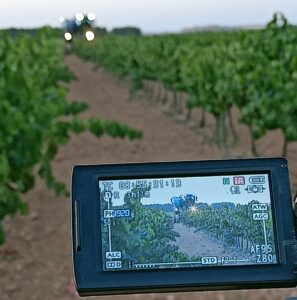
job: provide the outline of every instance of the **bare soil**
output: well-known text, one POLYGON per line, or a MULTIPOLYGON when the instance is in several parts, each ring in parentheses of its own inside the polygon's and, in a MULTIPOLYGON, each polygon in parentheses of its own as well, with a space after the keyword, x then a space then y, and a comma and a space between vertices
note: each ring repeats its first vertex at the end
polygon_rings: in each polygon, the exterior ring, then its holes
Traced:
POLYGON ((210 238, 210 236, 205 233, 201 231, 195 232, 195 228, 187 226, 181 223, 175 223, 174 226, 174 231, 180 235, 176 239, 175 243, 173 243, 179 247, 179 252, 185 253, 191 257, 210 256, 222 256, 227 255, 232 256, 231 252, 230 254, 224 253, 224 249, 223 245, 222 245, 210 238), (196 246, 199 245, 199 247, 196 246))
MULTIPOLYGON (((181 118, 173 118, 165 114, 161 104, 156 104, 146 100, 142 95, 138 95, 131 100, 127 84, 101 69, 95 71, 90 63, 83 62, 74 56, 70 56, 65 60, 76 75, 78 79, 69 85, 69 101, 78 100, 87 102, 91 108, 81 116, 86 117, 96 116, 105 119, 113 119, 124 122, 143 131, 144 135, 142 140, 131 141, 127 139, 113 139, 107 136, 98 139, 87 132, 77 136, 72 136, 68 144, 60 148, 57 156, 53 163, 54 171, 58 179, 69 185, 72 166, 76 164, 93 164, 124 162, 189 160, 218 159, 223 157, 215 143, 209 141, 213 126, 213 119, 207 115, 205 128, 201 129, 196 126, 193 131, 186 123, 175 122, 181 118)), ((73 281, 70 227, 70 199, 55 196, 53 192, 48 189, 42 181, 38 181, 34 189, 24 196, 30 207, 30 212, 28 216, 18 216, 6 219, 5 223, 7 230, 7 241, 4 247, 0 248, 0 300, 16 299, 30 299, 47 300, 62 299, 69 300, 77 297, 74 290, 73 281)), ((164 299, 171 300, 178 299, 182 300, 201 299, 235 300, 252 299, 284 299, 291 295, 297 295, 297 289, 273 289, 265 290, 164 294, 117 296, 102 297, 99 299, 164 299)), ((258 142, 259 152, 264 156, 280 155, 282 138, 280 132, 272 132, 258 142)), ((237 129, 241 142, 236 146, 230 148, 229 157, 250 157, 250 143, 247 127, 237 124, 237 129)), ((297 183, 297 168, 296 164, 297 144, 292 142, 289 146, 288 158, 290 165, 292 182, 296 189, 297 183)), ((193 120, 200 117, 200 113, 197 109, 193 114, 193 120)), ((238 117, 235 110, 234 116, 238 117)))
POLYGON ((191 257, 196 257, 207 256, 205 257, 214 256, 219 259, 222 257, 229 257, 231 261, 235 257, 238 259, 244 259, 247 255, 244 253, 242 253, 238 250, 230 248, 226 248, 222 242, 212 237, 208 234, 200 230, 197 230, 193 227, 186 226, 185 224, 179 223, 174 223, 174 231, 180 235, 175 239, 177 240, 173 243, 179 247, 179 251, 186 254, 191 257))

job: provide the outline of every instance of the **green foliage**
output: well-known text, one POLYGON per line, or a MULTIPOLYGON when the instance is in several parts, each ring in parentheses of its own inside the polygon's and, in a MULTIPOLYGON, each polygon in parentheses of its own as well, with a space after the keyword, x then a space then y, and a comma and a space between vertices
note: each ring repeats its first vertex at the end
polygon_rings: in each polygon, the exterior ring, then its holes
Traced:
POLYGON ((158 81, 163 83, 166 89, 176 92, 185 92, 189 95, 188 110, 198 107, 212 113, 217 121, 217 131, 222 133, 221 140, 226 140, 225 117, 232 106, 237 106, 241 112, 241 122, 249 126, 253 139, 260 139, 268 130, 281 129, 287 142, 297 140, 297 99, 295 89, 297 82, 297 29, 289 24, 284 15, 280 14, 275 14, 264 30, 251 31, 223 32, 216 33, 212 32, 193 34, 135 37, 106 37, 98 39, 91 44, 83 41, 77 41, 75 48, 77 53, 81 56, 103 66, 120 76, 128 76, 132 81, 132 92, 142 89, 144 80, 158 81))
POLYGON ((28 205, 22 199, 22 195, 34 187, 36 172, 44 179, 48 186, 59 195, 68 195, 65 185, 56 181, 52 172, 51 163, 55 156, 60 145, 67 143, 72 133, 78 134, 88 129, 98 136, 105 134, 121 138, 128 137, 132 139, 141 137, 141 132, 113 121, 102 121, 97 119, 83 120, 79 119, 78 114, 87 109, 87 105, 83 103, 66 101, 67 89, 59 83, 68 82, 75 77, 64 64, 64 54, 63 41, 52 37, 56 35, 49 27, 34 33, 34 37, 28 35, 12 38, 6 33, 0 32, 0 167, 0 245, 4 240, 4 232, 1 223, 6 215, 13 215, 18 211, 23 214, 28 213, 28 205))
POLYGON ((96 27, 94 28, 96 37, 100 37, 108 34, 108 32, 106 28, 104 27, 96 27))
POLYGON ((121 27, 117 28, 113 28, 110 33, 114 35, 131 36, 140 36, 141 34, 141 30, 139 28, 135 27, 121 27))
POLYGON ((5 240, 5 236, 3 227, 0 221, 0 245, 4 244, 5 240))
POLYGON ((43 26, 45 27, 39 28, 24 29, 22 28, 14 28, 4 29, 0 30, 0 32, 4 32, 10 35, 11 37, 16 38, 20 37, 20 36, 25 34, 27 35, 36 36, 41 30, 45 31, 45 30, 49 32, 53 38, 59 38, 62 36, 62 32, 61 28, 56 28, 48 26, 43 26))
MULTIPOLYGON (((127 267, 130 260, 134 261, 138 263, 158 263, 156 262, 165 263, 183 261, 188 261, 191 259, 186 255, 178 251, 178 247, 172 244, 172 243, 178 235, 174 230, 173 218, 161 210, 146 208, 141 202, 141 198, 129 198, 127 193, 125 197, 125 204, 121 208, 129 208, 133 213, 132 218, 113 218, 111 221, 111 233, 112 247, 115 249, 123 249, 123 264, 127 267)), ((107 239, 103 239, 103 244, 107 252, 109 247, 107 239)), ((141 190, 145 191, 149 189, 143 189, 135 188, 130 191, 136 194, 141 190)), ((108 205, 101 196, 101 202, 104 210, 108 205)), ((107 238, 108 235, 108 228, 104 226, 103 232, 107 238)))
POLYGON ((104 134, 107 134, 113 137, 119 137, 123 138, 127 136, 131 139, 137 139, 142 137, 142 133, 140 131, 133 129, 129 128, 127 125, 119 123, 120 122, 110 121, 104 121, 97 119, 90 119, 88 123, 88 128, 89 126, 90 131, 98 137, 99 137, 104 134))
MULTIPOLYGON (((206 232, 216 238, 222 241, 228 247, 232 246, 248 251, 250 246, 253 244, 258 244, 260 245, 265 243, 263 231, 263 223, 260 221, 253 221, 253 217, 252 204, 259 202, 254 200, 245 205, 238 204, 233 208, 226 205, 223 208, 219 209, 208 206, 204 208, 200 208, 193 212, 190 211, 181 213, 181 221, 188 226, 196 228, 199 232, 201 230, 206 232)), ((269 205, 269 218, 266 222, 266 231, 268 243, 274 246, 273 235, 273 230, 271 210, 269 205)))

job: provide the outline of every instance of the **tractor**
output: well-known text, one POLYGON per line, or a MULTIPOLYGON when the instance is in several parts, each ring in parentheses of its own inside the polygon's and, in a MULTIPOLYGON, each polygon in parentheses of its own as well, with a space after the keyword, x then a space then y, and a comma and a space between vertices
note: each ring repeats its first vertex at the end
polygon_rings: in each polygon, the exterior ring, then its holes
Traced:
POLYGON ((96 18, 95 14, 91 13, 85 14, 81 13, 77 13, 74 18, 68 19, 63 18, 65 17, 60 17, 59 19, 62 25, 63 30, 64 34, 64 38, 66 43, 66 50, 71 50, 72 46, 72 41, 74 36, 78 36, 83 37, 88 41, 90 42, 95 39, 95 22, 96 18))
POLYGON ((196 208, 195 204, 197 200, 197 196, 196 196, 192 194, 189 194, 185 195, 175 196, 171 198, 171 203, 173 204, 174 214, 174 223, 179 223, 180 221, 180 214, 183 212, 191 210, 195 210, 196 208))

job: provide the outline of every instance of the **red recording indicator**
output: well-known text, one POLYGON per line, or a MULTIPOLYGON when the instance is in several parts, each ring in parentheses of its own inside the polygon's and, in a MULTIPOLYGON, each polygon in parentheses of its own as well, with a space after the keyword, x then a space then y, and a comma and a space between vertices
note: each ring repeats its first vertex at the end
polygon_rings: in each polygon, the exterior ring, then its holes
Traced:
POLYGON ((233 177, 233 184, 236 185, 245 185, 245 177, 243 176, 235 176, 237 177, 233 177))

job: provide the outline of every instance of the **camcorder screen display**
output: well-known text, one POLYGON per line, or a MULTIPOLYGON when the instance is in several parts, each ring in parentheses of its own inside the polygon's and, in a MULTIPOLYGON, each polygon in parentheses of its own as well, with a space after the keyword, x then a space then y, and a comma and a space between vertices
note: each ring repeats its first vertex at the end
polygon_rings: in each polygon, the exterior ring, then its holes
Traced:
POLYGON ((271 203, 271 194, 268 174, 240 174, 234 175, 151 178, 117 180, 99 179, 99 188, 100 194, 103 271, 108 271, 181 268, 190 268, 220 266, 231 266, 277 264, 277 259, 271 203))

